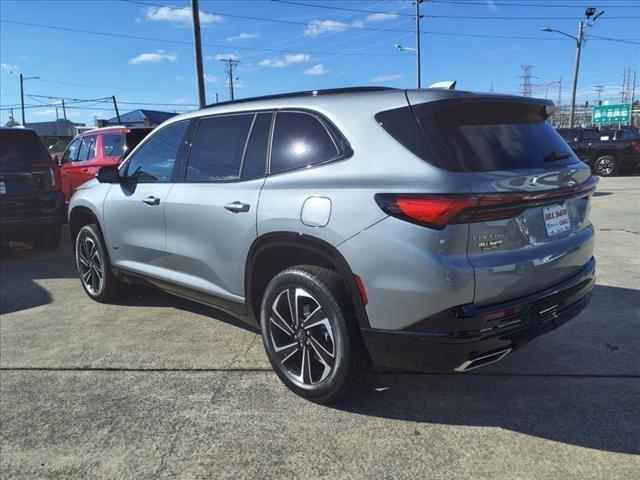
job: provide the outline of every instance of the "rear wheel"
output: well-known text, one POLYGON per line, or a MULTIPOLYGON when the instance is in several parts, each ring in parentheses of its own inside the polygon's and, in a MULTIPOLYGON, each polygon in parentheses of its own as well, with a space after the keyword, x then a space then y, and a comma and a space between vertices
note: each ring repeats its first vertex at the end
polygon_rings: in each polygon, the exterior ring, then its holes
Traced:
POLYGON ((58 247, 60 243, 61 239, 61 229, 56 229, 54 230, 47 230, 41 233, 41 235, 34 240, 34 247, 39 250, 50 249, 54 249, 58 247))
POLYGON ((263 340, 268 357, 279 378, 295 393, 318 403, 330 403, 348 395, 358 382, 362 372, 364 351, 352 305, 339 275, 331 270, 314 266, 296 266, 283 271, 274 277, 267 287, 263 297, 261 309, 261 327, 263 340))
POLYGON ((606 155, 598 158, 594 163, 594 170, 597 175, 605 177, 615 175, 618 171, 619 167, 617 159, 611 155, 606 155))
POLYGON ((107 302, 114 299, 122 293, 122 283, 111 271, 109 260, 106 253, 100 232, 95 224, 90 224, 81 228, 76 239, 75 252, 77 267, 83 287, 90 298, 99 302, 107 302))

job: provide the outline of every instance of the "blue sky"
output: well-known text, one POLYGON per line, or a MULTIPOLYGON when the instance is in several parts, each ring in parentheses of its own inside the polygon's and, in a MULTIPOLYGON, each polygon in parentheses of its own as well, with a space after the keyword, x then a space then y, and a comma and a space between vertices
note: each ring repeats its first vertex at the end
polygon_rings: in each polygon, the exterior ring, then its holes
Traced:
MULTIPOLYGON (((116 95, 121 113, 141 107, 179 112, 194 108, 197 100, 189 2, 182 0, 88 1, 0 0, 0 109, 19 105, 19 81, 10 70, 41 78, 25 81, 25 93, 41 97, 26 97, 27 121, 55 120, 55 107, 44 105, 57 102, 45 96, 81 99, 94 99, 116 95), (144 37, 132 39, 112 35, 144 37), (87 30, 111 35, 95 35, 87 30)), ((415 46, 413 6, 409 1, 386 0, 328 1, 298 0, 305 5, 262 0, 200 1, 207 100, 213 103, 216 91, 222 101, 228 98, 224 67, 218 58, 232 56, 240 61, 236 74, 236 98, 280 92, 359 85, 415 87, 415 57, 412 51, 398 51, 393 45, 415 46)), ((423 86, 439 80, 458 80, 458 89, 519 93, 521 64, 533 64, 534 96, 545 96, 545 83, 562 78, 563 102, 569 102, 575 49, 574 42, 557 34, 541 32, 541 27, 551 27, 575 35, 586 3, 574 0, 434 0, 422 5, 422 64, 423 86)), ((581 101, 596 99, 595 85, 604 85, 603 98, 619 99, 624 67, 640 70, 640 0, 608 0, 590 4, 606 12, 586 34, 625 40, 621 42, 590 38, 584 46, 577 98, 581 101)), ((110 103, 69 103, 68 115, 71 120, 93 124, 94 117, 109 118, 115 114, 110 103)), ((557 85, 549 86, 549 98, 557 99, 557 85)), ((0 121, 4 125, 10 112, 1 110, 0 121)), ((19 108, 14 108, 14 116, 20 121, 19 108)), ((640 97, 640 77, 636 95, 640 97)))

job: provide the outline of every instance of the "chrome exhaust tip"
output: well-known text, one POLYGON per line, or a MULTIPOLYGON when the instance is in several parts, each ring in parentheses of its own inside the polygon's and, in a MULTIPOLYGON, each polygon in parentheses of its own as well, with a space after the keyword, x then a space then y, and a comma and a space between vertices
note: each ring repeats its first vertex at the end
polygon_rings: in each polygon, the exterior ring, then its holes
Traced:
POLYGON ((486 354, 464 362, 454 370, 458 372, 466 372, 489 364, 497 362, 501 360, 512 351, 512 347, 498 351, 486 354))

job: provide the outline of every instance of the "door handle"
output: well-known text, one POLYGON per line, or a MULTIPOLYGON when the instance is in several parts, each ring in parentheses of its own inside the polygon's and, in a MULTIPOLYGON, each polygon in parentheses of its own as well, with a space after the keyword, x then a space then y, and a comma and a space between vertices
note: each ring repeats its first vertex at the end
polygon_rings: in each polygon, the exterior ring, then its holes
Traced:
POLYGON ((250 205, 239 201, 235 201, 233 202, 225 205, 224 208, 234 213, 248 212, 250 208, 250 205))
POLYGON ((150 196, 142 200, 145 204, 152 206, 156 206, 159 205, 160 201, 160 198, 152 196, 150 196))

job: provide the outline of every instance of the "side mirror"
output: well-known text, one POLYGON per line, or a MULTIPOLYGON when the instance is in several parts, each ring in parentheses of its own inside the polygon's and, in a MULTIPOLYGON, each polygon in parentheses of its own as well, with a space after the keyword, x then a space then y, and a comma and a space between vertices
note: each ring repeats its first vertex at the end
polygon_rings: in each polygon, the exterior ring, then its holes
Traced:
POLYGON ((101 183, 119 183, 120 179, 119 175, 119 171, 116 165, 107 165, 109 166, 104 166, 99 169, 96 178, 101 183))

